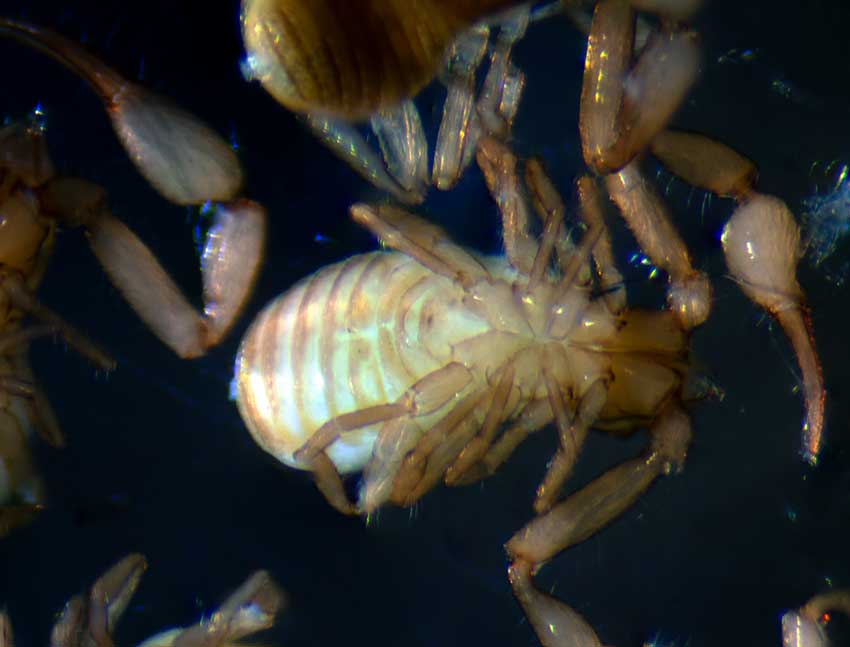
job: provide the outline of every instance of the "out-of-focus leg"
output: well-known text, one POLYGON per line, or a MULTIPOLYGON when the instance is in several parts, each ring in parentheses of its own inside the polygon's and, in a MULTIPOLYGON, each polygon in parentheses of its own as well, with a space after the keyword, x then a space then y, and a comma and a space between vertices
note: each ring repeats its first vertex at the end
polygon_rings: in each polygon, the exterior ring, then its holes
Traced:
POLYGON ((31 369, 26 348, 19 352, 9 356, 13 374, 25 382, 28 386, 30 393, 29 397, 17 399, 16 414, 21 422, 25 419, 31 423, 37 433, 46 443, 55 448, 62 448, 66 446, 67 440, 61 428, 57 417, 43 389, 31 369))
POLYGON ((387 169, 400 186, 420 203, 424 199, 430 179, 428 175, 428 145, 418 110, 411 99, 390 110, 383 110, 371 118, 371 127, 377 136, 387 169))
POLYGON ((553 418, 548 399, 538 399, 530 402, 522 411, 514 424, 506 429, 502 434, 487 450, 481 461, 471 466, 462 477, 456 481, 455 485, 466 485, 485 478, 493 474, 510 456, 529 434, 542 428, 552 422, 553 418))
POLYGON ((850 617, 850 591, 838 590, 816 596, 799 609, 786 612, 782 617, 783 647, 829 647, 830 643, 821 625, 827 621, 830 611, 839 611, 850 617))
POLYGON ((5 611, 0 611, 0 647, 14 647, 13 633, 11 623, 7 613, 5 611))
POLYGON ((351 216, 354 221, 370 230, 386 246, 405 253, 432 271, 453 280, 467 288, 476 280, 489 277, 487 270, 463 248, 455 244, 442 229, 419 217, 397 208, 387 205, 382 205, 375 207, 363 204, 356 204, 351 207, 351 216))
POLYGON ((511 62, 511 52, 514 45, 524 34, 527 28, 530 16, 528 6, 521 6, 511 12, 505 21, 500 24, 499 33, 491 56, 490 65, 484 81, 477 107, 482 129, 488 134, 505 140, 510 134, 512 123, 518 108, 525 81, 523 72, 511 62))
POLYGON ((439 190, 448 190, 455 185, 473 158, 481 133, 480 121, 476 110, 475 85, 475 75, 477 68, 487 49, 490 28, 482 24, 474 27, 459 37, 452 46, 448 58, 447 72, 445 81, 447 92, 435 148, 432 173, 432 182, 439 190))
POLYGON ((97 366, 105 370, 112 370, 115 366, 115 361, 69 323, 38 300, 25 285, 23 280, 14 274, 6 274, 0 282, 0 289, 4 290, 13 305, 58 331, 69 345, 97 366))
MULTIPOLYGON (((15 410, 8 406, 0 409, 0 538, 4 537, 15 529, 31 522, 42 509, 45 496, 43 482, 35 467, 24 427, 26 422, 15 419, 15 410)), ((12 397, 0 392, 0 402, 6 401, 8 405, 12 397)))
POLYGON ((365 179, 381 190, 385 191, 400 201, 407 204, 417 204, 424 198, 419 193, 405 190, 387 171, 382 161, 356 128, 348 122, 323 115, 312 115, 308 114, 303 116, 304 123, 308 126, 324 145, 365 179))

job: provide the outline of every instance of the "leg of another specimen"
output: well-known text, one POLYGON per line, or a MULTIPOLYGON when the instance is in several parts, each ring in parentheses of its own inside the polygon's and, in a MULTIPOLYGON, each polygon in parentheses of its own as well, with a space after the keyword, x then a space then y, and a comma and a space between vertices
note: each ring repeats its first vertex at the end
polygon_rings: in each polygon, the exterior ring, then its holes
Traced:
POLYGON ((237 646, 251 644, 240 639, 255 633, 272 627, 279 612, 286 604, 286 596, 266 571, 261 570, 254 573, 222 603, 220 607, 209 615, 209 619, 186 628, 164 632, 147 640, 144 645, 181 645, 197 647, 219 647, 225 645, 237 646))
MULTIPOLYGON (((44 486, 33 462, 25 427, 27 421, 21 421, 15 417, 15 413, 21 409, 0 408, 0 538, 4 537, 18 527, 29 524, 41 510, 44 499, 44 486)), ((9 400, 0 392, 0 401, 9 400)))
POLYGON ((389 174, 379 156, 370 146, 354 126, 344 121, 321 115, 312 115, 308 114, 303 116, 303 121, 330 150, 364 178, 380 189, 389 193, 404 204, 417 204, 423 200, 424 195, 416 191, 406 190, 389 174))
POLYGON ((488 25, 479 24, 463 34, 455 41, 447 57, 448 62, 445 83, 447 91, 433 159, 432 182, 439 190, 448 190, 455 185, 473 158, 482 131, 475 107, 475 72, 486 51, 490 32, 488 25))
POLYGON ((260 205, 246 200, 217 206, 214 224, 207 234, 201 267, 203 279, 205 309, 203 315, 195 311, 146 245, 124 224, 105 210, 87 226, 91 249, 113 282, 140 317, 162 342, 184 358, 197 357, 221 340, 235 321, 250 295, 262 261, 266 227, 266 213, 260 205))
POLYGON ((80 644, 94 645, 101 647, 113 646, 112 635, 116 625, 134 593, 147 566, 144 556, 137 554, 132 554, 123 558, 96 581, 87 594, 78 594, 69 600, 52 630, 50 644, 59 647, 69 647, 80 644))
POLYGON ((428 166, 428 145, 418 110, 411 99, 392 109, 383 110, 371 117, 371 127, 378 138, 387 169, 400 186, 418 202, 423 201, 429 185, 428 166))

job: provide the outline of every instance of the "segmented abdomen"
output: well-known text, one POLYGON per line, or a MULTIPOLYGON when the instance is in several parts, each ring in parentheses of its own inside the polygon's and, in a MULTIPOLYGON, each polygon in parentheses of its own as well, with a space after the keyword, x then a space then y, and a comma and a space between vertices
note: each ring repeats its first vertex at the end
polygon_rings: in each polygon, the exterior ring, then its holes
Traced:
MULTIPOLYGON (((447 279, 433 274, 403 254, 380 252, 358 256, 323 269, 295 286, 264 308, 244 338, 236 362, 237 404, 255 440, 267 451, 290 466, 301 467, 291 456, 319 426, 336 415, 397 400, 412 383, 448 362, 448 357, 436 348, 449 348, 446 344, 420 338, 420 321, 435 304, 457 303, 461 311, 460 288, 447 279)), ((348 433, 329 448, 328 455, 342 473, 361 469, 370 456, 378 425, 348 433)), ((477 322, 449 326, 459 336, 479 327, 477 322)))

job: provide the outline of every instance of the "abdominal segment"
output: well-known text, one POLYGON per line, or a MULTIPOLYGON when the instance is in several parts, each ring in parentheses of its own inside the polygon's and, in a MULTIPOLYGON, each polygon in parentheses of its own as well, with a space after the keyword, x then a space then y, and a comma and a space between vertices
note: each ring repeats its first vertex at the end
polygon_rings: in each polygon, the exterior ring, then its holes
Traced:
MULTIPOLYGON (((358 256, 316 272, 267 306, 250 329, 243 342, 236 363, 239 408, 253 436, 262 447, 289 466, 304 468, 292 455, 323 423, 340 414, 395 401, 420 377, 438 368, 441 362, 423 353, 417 340, 406 340, 405 321, 418 306, 419 298, 410 303, 410 294, 426 298, 428 290, 422 290, 423 268, 404 255, 393 253, 375 253, 358 256)), ((368 459, 380 425, 373 425, 347 433, 328 448, 328 455, 342 474, 362 469, 368 459)))

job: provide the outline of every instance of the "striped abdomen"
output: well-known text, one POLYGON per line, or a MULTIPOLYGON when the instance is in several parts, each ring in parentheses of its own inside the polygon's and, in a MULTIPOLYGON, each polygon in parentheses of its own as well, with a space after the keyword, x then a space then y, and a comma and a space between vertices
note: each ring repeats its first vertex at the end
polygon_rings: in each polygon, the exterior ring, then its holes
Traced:
POLYGON ((518 4, 518 0, 300 0, 243 0, 241 17, 244 42, 252 75, 280 102, 291 110, 327 114, 346 119, 365 119, 382 109, 392 109, 404 99, 412 97, 432 79, 444 62, 446 50, 460 32, 486 16, 518 4))
MULTIPOLYGON (((449 362, 453 342, 485 332, 488 324, 465 309, 462 303, 463 290, 448 279, 435 275, 404 254, 380 252, 358 256, 318 271, 270 303, 253 323, 242 343, 236 362, 237 401, 241 414, 258 444, 281 461, 295 467, 302 467, 291 456, 322 424, 333 417, 370 406, 394 402, 412 383, 449 362)), ((375 425, 346 434, 329 448, 328 455, 342 473, 360 470, 368 459, 379 427, 375 425)))

